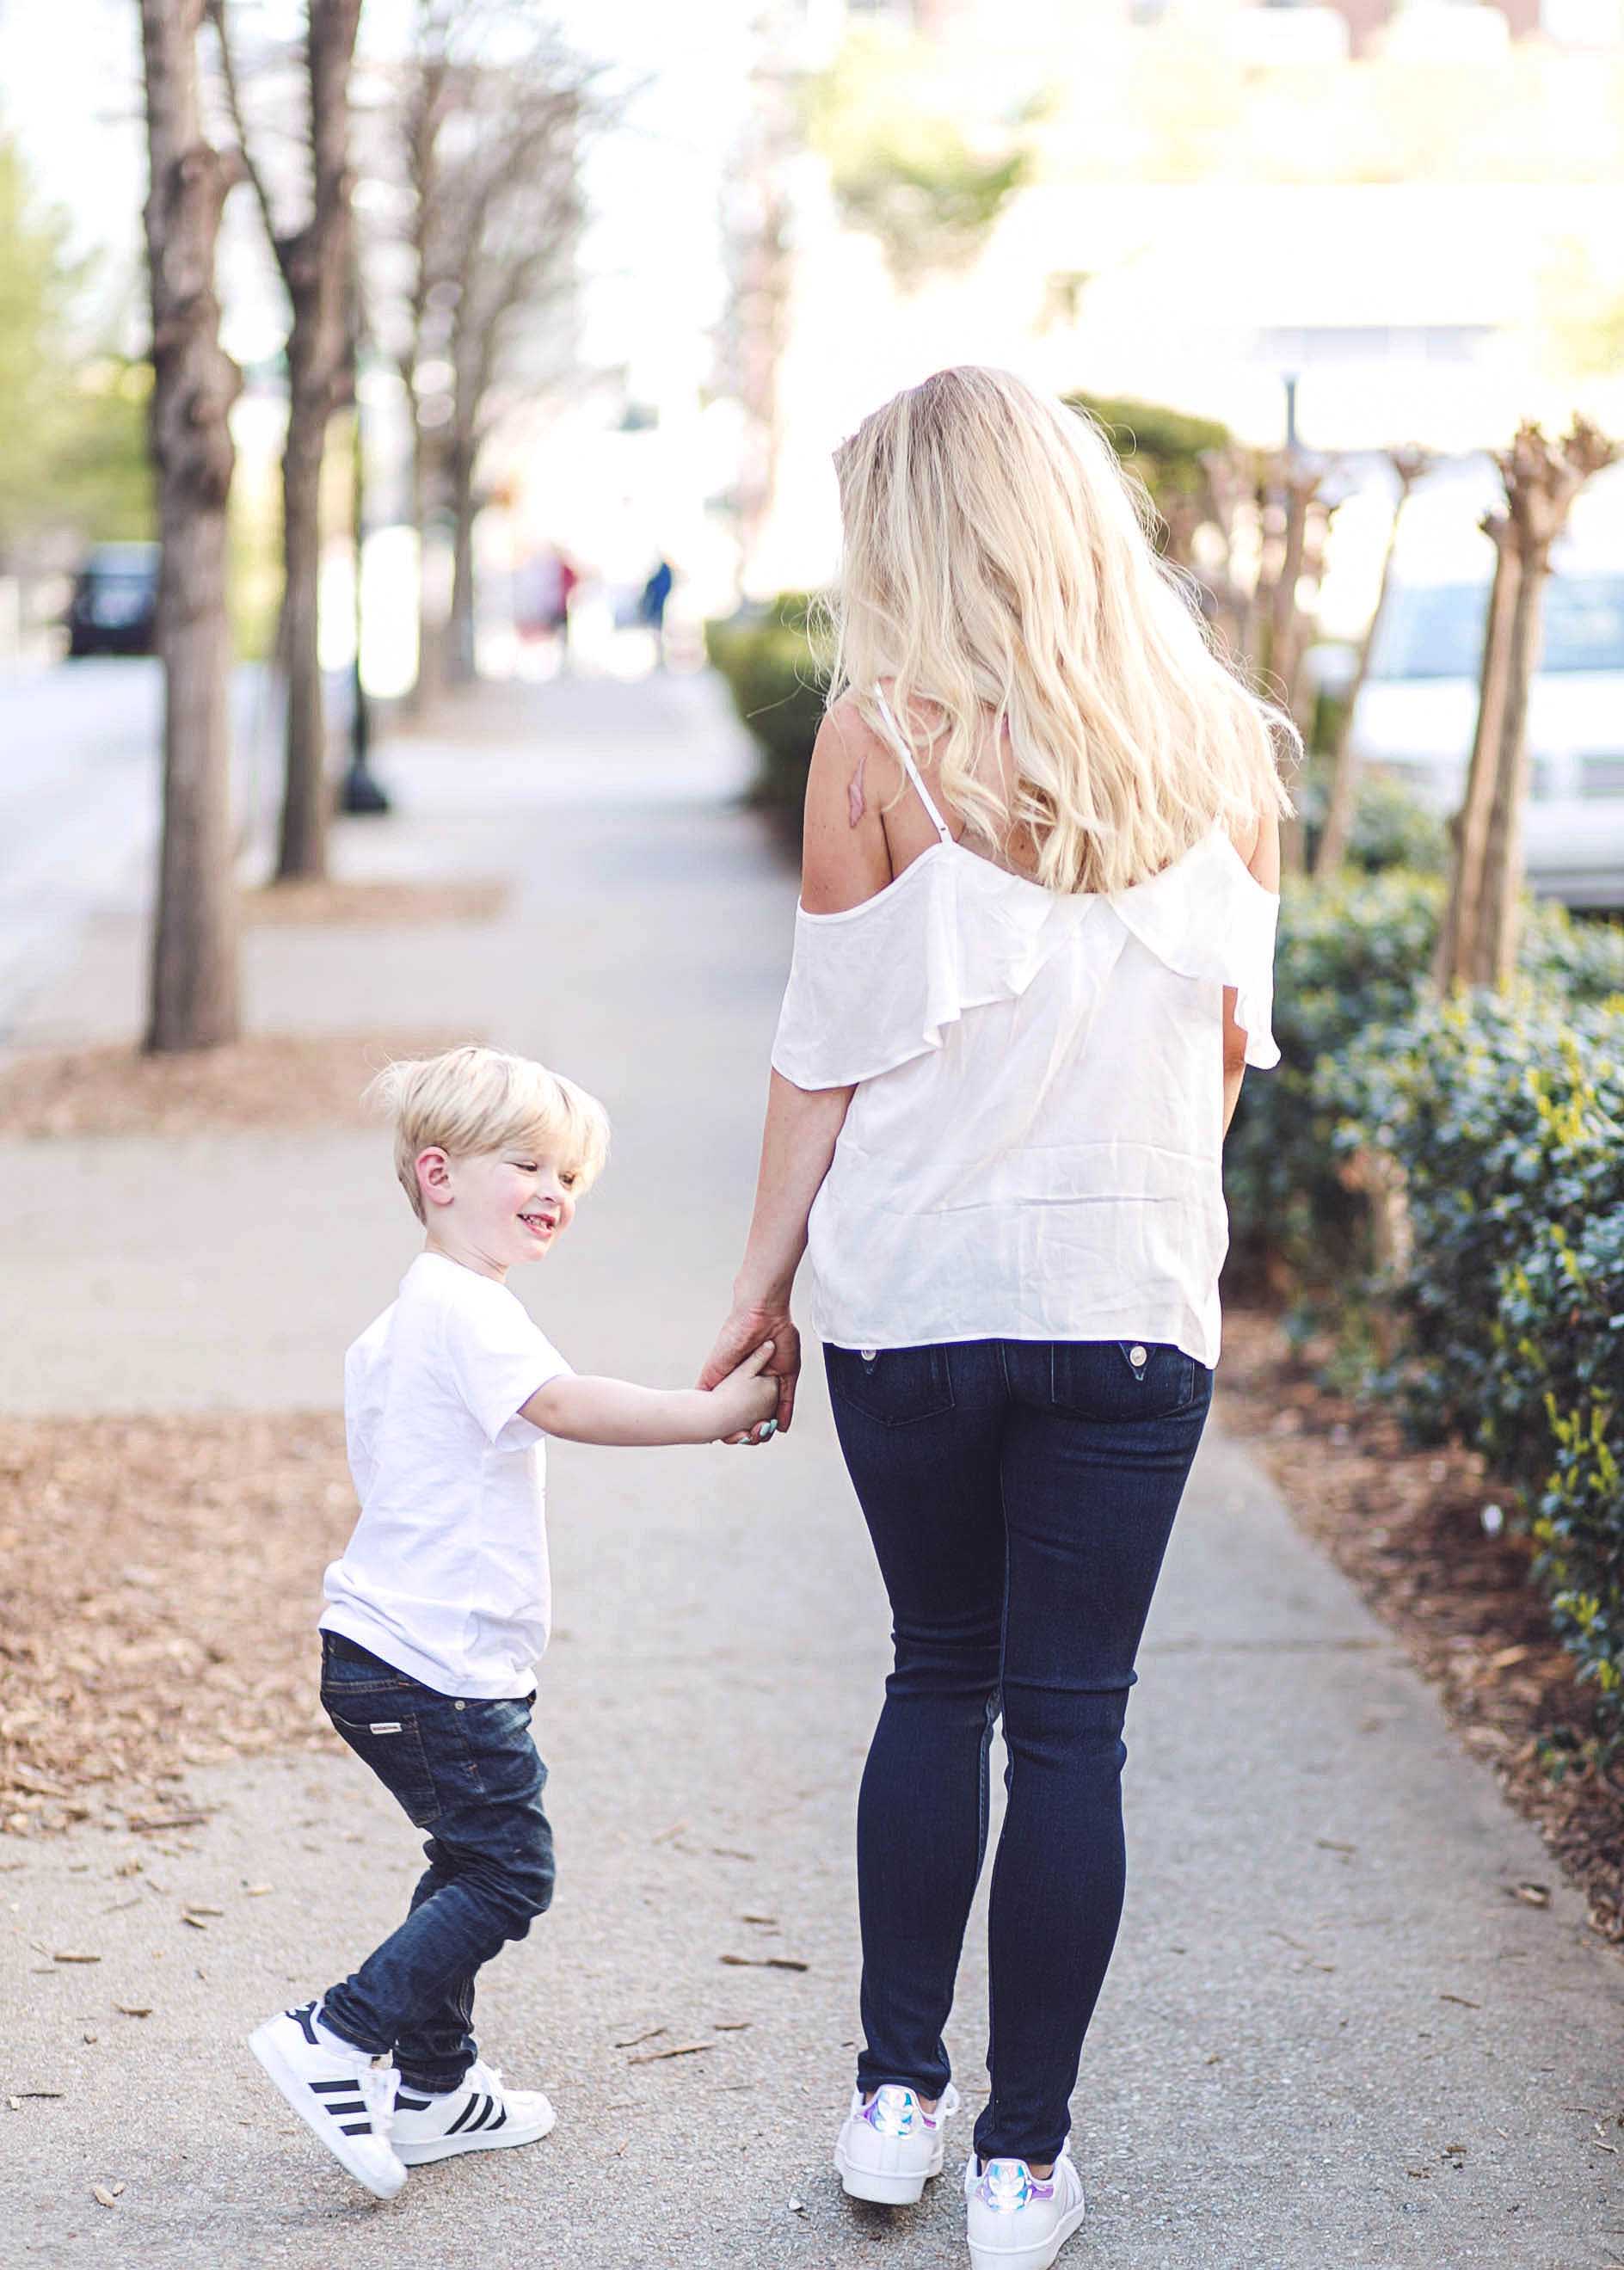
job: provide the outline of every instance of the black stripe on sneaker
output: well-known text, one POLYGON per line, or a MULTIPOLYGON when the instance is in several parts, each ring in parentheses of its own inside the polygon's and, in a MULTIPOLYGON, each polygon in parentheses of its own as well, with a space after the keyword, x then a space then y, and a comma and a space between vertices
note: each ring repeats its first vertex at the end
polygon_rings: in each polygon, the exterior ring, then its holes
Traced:
MULTIPOLYGON (((471 2095, 469 2103, 446 2132, 447 2135, 456 2134, 467 2125, 477 2106, 484 2103, 485 2099, 471 2095)), ((477 2120, 473 2125, 478 2125, 477 2120)))
POLYGON ((367 2108, 363 2102, 356 2100, 328 2103, 326 2108, 334 2118, 341 2121, 345 2118, 358 2116, 369 2119, 367 2108))
POLYGON ((319 2046, 314 2023, 315 2000, 306 2005, 286 2010, 285 2014, 298 2024, 310 2046, 319 2046))
POLYGON ((372 2132, 372 2125, 368 2119, 341 2123, 341 2132, 346 2134, 366 2133, 369 2135, 372 2132))
POLYGON ((353 2076, 341 2078, 313 2081, 306 2084, 315 2093, 325 2095, 344 2091, 354 2095, 358 2093, 359 2084, 353 2076))
POLYGON ((428 2097, 412 2096, 398 2092, 396 2100, 396 2110, 400 2111, 420 2111, 427 2109, 431 2101, 428 2097))
POLYGON ((498 2112, 496 2118, 489 2124, 493 2129, 500 2128, 506 2121, 508 2116, 505 2103, 498 2112))

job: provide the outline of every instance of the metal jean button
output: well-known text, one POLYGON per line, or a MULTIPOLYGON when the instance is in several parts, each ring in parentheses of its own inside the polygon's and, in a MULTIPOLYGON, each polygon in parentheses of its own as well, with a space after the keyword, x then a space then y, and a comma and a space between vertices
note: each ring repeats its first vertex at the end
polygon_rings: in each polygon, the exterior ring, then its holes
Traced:
POLYGON ((1143 1367, 1148 1361, 1148 1351, 1144 1346, 1136 1344, 1130 1349, 1130 1361, 1136 1367, 1143 1367))

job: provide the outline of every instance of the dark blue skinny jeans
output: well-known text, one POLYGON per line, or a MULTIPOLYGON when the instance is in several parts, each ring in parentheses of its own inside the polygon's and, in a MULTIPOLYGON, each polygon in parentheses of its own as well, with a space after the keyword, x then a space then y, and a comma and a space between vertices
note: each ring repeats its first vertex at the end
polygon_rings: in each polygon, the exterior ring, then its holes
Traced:
POLYGON ((950 2078, 942 2036, 988 1835, 988 1762, 994 1721, 1003 1715, 1008 1801, 990 1887, 990 2096, 974 2133, 978 2155, 1051 2161, 1064 2144, 1083 2043, 1115 1943, 1123 1897, 1123 1729, 1137 1651, 1176 1510, 1210 1406, 1213 1371, 1173 1345, 1113 1340, 1064 1343, 986 1340, 867 1353, 825 1346, 836 1429, 891 1600, 895 1660, 858 1796, 857 1859, 863 1954, 861 2088, 901 2082, 935 2098, 950 2078))
POLYGON ((531 1696, 525 1700, 464 1700, 431 1690, 342 1636, 323 1632, 322 1701, 338 1733, 380 1779, 415 1824, 432 1831, 423 1849, 429 1864, 415 1888, 407 1918, 359 1968, 322 1998, 322 2015, 342 2037, 373 2053, 392 2052, 404 2084, 435 2095, 457 2088, 478 2051, 472 2027, 475 1973, 510 1940, 522 1939, 551 1902, 554 1875, 553 1837, 540 1800, 546 1773, 530 1733, 531 1696))

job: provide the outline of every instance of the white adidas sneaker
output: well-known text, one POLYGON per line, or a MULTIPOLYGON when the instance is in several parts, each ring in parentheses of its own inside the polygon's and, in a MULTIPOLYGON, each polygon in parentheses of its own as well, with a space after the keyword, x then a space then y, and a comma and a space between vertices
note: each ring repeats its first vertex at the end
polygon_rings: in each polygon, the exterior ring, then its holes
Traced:
POLYGON ((996 2157, 978 2174, 976 2155, 972 2152, 966 2170, 968 2247, 973 2270, 1049 2270, 1065 2241, 1081 2226, 1086 2210, 1082 2179, 1068 2153, 1063 2150, 1049 2179, 1034 2178, 1026 2160, 996 2157))
POLYGON ((866 2106, 861 2089, 854 2090, 851 2106, 835 2144, 834 2162, 847 2195, 879 2204, 902 2205, 918 2201, 927 2181, 940 2174, 944 2164, 945 2121, 959 2109, 959 2095, 950 2083, 933 2114, 926 2113, 916 2090, 903 2085, 885 2084, 866 2106))
POLYGON ((408 2167, 471 2151, 526 2144, 545 2135, 554 2125, 556 2112, 545 2094, 506 2089, 501 2072, 477 2059, 456 2090, 432 2096, 403 2084, 396 2096, 392 2141, 400 2159, 408 2167))
POLYGON ((406 2182, 406 2168, 391 2146, 390 2130, 399 2073, 389 2061, 345 2044, 319 2022, 318 2005, 315 2000, 272 2017, 248 2036, 248 2046, 285 2100, 353 2177, 381 2200, 394 2199, 406 2182))

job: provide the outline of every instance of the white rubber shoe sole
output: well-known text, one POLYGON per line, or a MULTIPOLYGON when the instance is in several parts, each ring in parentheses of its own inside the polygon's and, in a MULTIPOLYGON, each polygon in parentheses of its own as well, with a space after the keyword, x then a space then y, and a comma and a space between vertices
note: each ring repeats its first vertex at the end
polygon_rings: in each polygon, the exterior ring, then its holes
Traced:
POLYGON ((1047 2239, 1005 2248, 970 2240, 968 2245, 972 2270, 1051 2270, 1064 2245, 1083 2224, 1086 2208, 1081 2201, 1062 2219, 1047 2239))
POLYGON ((345 2170, 375 2197, 386 2200, 396 2198, 406 2182, 407 2170, 385 2139, 376 2135, 348 2138, 313 2093, 308 2081, 284 2053, 277 2036, 283 2020, 274 2017, 247 2037, 247 2045, 280 2095, 345 2170))
POLYGON ((861 2098, 858 2095, 837 2140, 833 2160, 846 2195, 873 2204, 897 2206, 915 2204, 922 2198, 925 2184, 941 2174, 945 2162, 946 2121, 959 2108, 959 2095, 950 2085, 939 2103, 935 2128, 909 2135, 886 2136, 859 2119, 861 2098))

